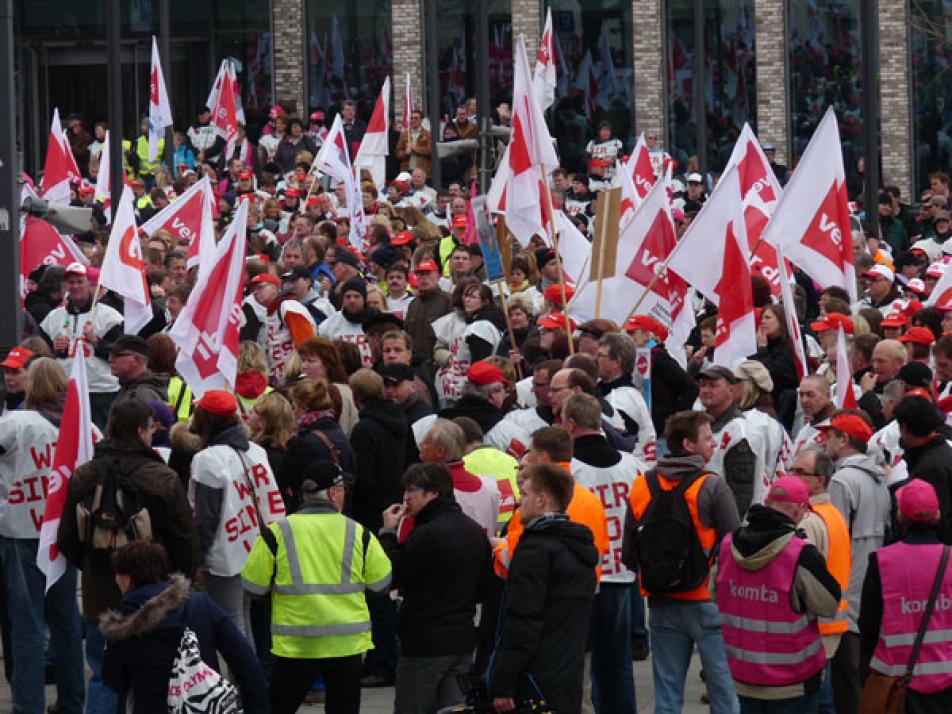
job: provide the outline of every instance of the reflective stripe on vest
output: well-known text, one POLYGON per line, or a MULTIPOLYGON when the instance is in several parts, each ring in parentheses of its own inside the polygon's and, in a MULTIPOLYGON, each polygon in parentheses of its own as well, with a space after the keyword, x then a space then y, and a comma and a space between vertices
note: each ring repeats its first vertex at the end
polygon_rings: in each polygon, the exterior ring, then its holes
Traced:
MULTIPOLYGON (((882 586, 883 612, 880 634, 870 666, 878 672, 892 676, 902 676, 905 672, 911 651, 931 589, 943 548, 941 544, 911 545, 901 542, 879 549, 876 553, 882 586)), ((952 568, 947 568, 913 673, 909 688, 923 694, 931 694, 952 686, 952 568)))
POLYGON ((347 519, 346 524, 341 569, 341 583, 323 584, 306 583, 303 576, 296 544, 291 527, 287 520, 279 521, 279 526, 284 540, 292 583, 283 585, 274 584, 274 592, 279 594, 294 595, 329 594, 346 594, 364 591, 364 583, 351 583, 351 574, 353 561, 354 545, 356 534, 356 525, 354 521, 347 519))
POLYGON ((758 686, 785 686, 803 682, 825 667, 826 658, 816 619, 812 614, 795 612, 791 606, 791 595, 799 556, 806 542, 792 535, 767 565, 756 570, 746 570, 738 564, 732 549, 732 535, 726 536, 720 547, 717 581, 718 604, 722 620, 722 629, 729 666, 735 680, 758 686))
POLYGON ((169 405, 176 417, 177 421, 188 422, 193 408, 193 395, 190 387, 181 378, 176 376, 170 379, 167 392, 169 405))
POLYGON ((829 545, 826 560, 827 568, 841 586, 841 597, 836 615, 832 618, 819 617, 819 628, 822 635, 835 635, 848 632, 848 601, 846 596, 851 568, 851 541, 848 528, 842 516, 833 504, 828 502, 813 504, 812 508, 823 521, 826 527, 829 545))

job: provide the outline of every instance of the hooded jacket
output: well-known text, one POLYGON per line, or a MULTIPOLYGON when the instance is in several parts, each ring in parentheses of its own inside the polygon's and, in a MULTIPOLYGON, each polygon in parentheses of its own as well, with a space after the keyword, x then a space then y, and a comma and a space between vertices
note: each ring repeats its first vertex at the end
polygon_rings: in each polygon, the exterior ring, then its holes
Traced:
POLYGON ((288 442, 285 455, 280 467, 275 473, 277 483, 284 497, 289 514, 295 512, 300 507, 300 489, 301 475, 307 465, 315 461, 333 461, 333 457, 326 445, 314 432, 321 432, 336 449, 341 468, 347 474, 354 475, 356 464, 351 445, 337 421, 328 415, 306 426, 301 426, 288 442))
POLYGON ((590 529, 569 520, 565 513, 544 515, 527 523, 510 565, 496 648, 488 672, 490 697, 512 697, 518 700, 544 698, 548 706, 559 714, 578 714, 581 704, 585 646, 596 585, 595 566, 600 559, 590 529))
POLYGON ((218 652, 222 655, 239 687, 246 711, 266 712, 270 710, 264 673, 251 647, 222 609, 204 593, 190 592, 188 579, 177 573, 166 582, 150 584, 124 594, 118 611, 105 612, 100 619, 100 628, 108 643, 102 671, 103 682, 118 694, 122 702, 131 692, 134 702, 129 714, 167 714, 168 685, 172 666, 185 626, 195 632, 203 661, 218 671, 218 652))
POLYGON ((499 309, 492 307, 479 311, 466 319, 467 327, 464 338, 470 351, 470 362, 474 363, 495 354, 507 329, 504 315, 499 309), (483 336, 487 331, 471 331, 469 327, 481 321, 488 321, 495 329, 495 342, 490 342, 483 336))
POLYGON ((439 413, 439 417, 445 419, 453 419, 463 416, 471 418, 479 424, 485 434, 492 430, 505 416, 502 410, 484 399, 465 393, 453 406, 442 409, 439 413))
POLYGON ((146 402, 154 400, 168 402, 168 377, 154 374, 151 370, 146 369, 143 373, 133 379, 126 382, 120 382, 120 390, 116 400, 136 398, 146 402))
MULTIPOLYGON (((733 533, 731 554, 738 566, 746 571, 757 571, 766 567, 787 545, 792 538, 802 537, 793 521, 783 513, 755 503, 748 512, 747 524, 733 533)), ((790 593, 790 607, 795 612, 818 616, 832 617, 836 614, 841 593, 839 584, 827 569, 824 558, 813 545, 807 544, 802 548, 797 561, 790 593)), ((787 699, 818 691, 821 684, 823 669, 800 684, 777 687, 762 687, 734 680, 738 695, 759 699, 787 699)), ((708 587, 713 599, 717 599, 716 585, 719 563, 715 563, 711 571, 708 587)))
POLYGON ((382 525, 382 511, 391 505, 402 502, 402 490, 401 479, 405 468, 406 442, 409 436, 406 418, 400 405, 386 401, 374 401, 364 407, 350 437, 351 446, 356 459, 355 483, 353 495, 353 519, 377 533, 382 525))
POLYGON ((168 553, 171 569, 191 577, 198 565, 198 541, 193 514, 177 474, 164 463, 159 455, 142 444, 134 445, 116 443, 108 440, 99 443, 94 460, 78 467, 69 480, 67 494, 57 534, 57 544, 67 561, 82 571, 82 601, 83 615, 87 622, 95 622, 102 612, 119 604, 121 594, 115 582, 108 551, 93 550, 89 545, 80 542, 75 506, 94 490, 99 480, 96 465, 102 459, 115 460, 118 468, 122 469, 137 494, 140 506, 150 513, 153 540, 164 545, 168 553))
POLYGON ((850 531, 852 554, 852 566, 847 591, 849 632, 857 633, 861 590, 870 554, 885 544, 890 523, 891 503, 884 473, 869 454, 855 454, 836 461, 835 471, 828 487, 830 500, 843 517, 850 531))
POLYGON ((919 446, 906 448, 903 457, 906 463, 910 478, 919 478, 931 484, 937 493, 940 515, 938 533, 940 541, 947 544, 952 544, 952 448, 943 434, 935 434, 930 440, 919 446))

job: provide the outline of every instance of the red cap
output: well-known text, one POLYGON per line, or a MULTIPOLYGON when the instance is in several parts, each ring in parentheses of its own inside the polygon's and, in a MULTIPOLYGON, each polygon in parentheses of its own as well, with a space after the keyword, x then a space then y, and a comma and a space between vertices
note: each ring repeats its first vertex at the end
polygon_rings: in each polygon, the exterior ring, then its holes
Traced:
POLYGON ((929 391, 921 387, 917 387, 912 389, 904 393, 903 398, 912 397, 921 397, 933 402, 933 398, 929 391))
POLYGON ((300 197, 300 191, 294 187, 290 187, 285 190, 284 195, 287 197, 300 197))
POLYGON ((452 224, 453 228, 464 228, 468 227, 468 219, 466 214, 459 213, 461 214, 454 214, 452 220, 452 224))
POLYGON ((24 368, 27 362, 34 354, 31 350, 18 346, 11 349, 4 361, 0 362, 0 366, 12 369, 20 369, 24 368))
POLYGON ((78 191, 81 194, 86 194, 86 195, 95 193, 95 187, 89 184, 84 182, 79 186, 78 191))
POLYGON ((313 196, 308 198, 306 202, 306 207, 310 207, 315 205, 319 205, 322 203, 322 199, 317 196, 313 196))
POLYGON ((593 159, 588 163, 589 168, 607 168, 610 166, 609 162, 599 159, 593 159))
POLYGON ((898 312, 893 312, 885 316, 881 321, 881 327, 899 328, 904 327, 909 325, 909 319, 905 314, 898 312))
POLYGON ((250 285, 255 286, 267 283, 279 288, 281 287, 281 283, 278 278, 268 273, 261 273, 253 277, 249 282, 250 285))
POLYGON ((795 476, 784 476, 774 481, 769 490, 765 500, 770 501, 798 504, 810 507, 810 502, 809 492, 803 481, 799 478, 795 476))
POLYGON ((926 327, 916 326, 910 328, 906 333, 898 338, 899 341, 905 343, 912 343, 926 345, 931 345, 935 342, 935 338, 931 330, 926 327))
POLYGON ((560 329, 570 333, 576 329, 576 324, 574 320, 568 317, 564 313, 558 312, 552 312, 539 320, 538 323, 541 327, 548 329, 560 329))
POLYGON ((64 277, 72 274, 84 276, 88 276, 89 272, 87 266, 77 261, 69 264, 65 270, 64 277))
POLYGON ((481 386, 499 383, 505 384, 507 381, 501 370, 495 365, 489 362, 482 360, 472 364, 467 371, 467 378, 472 384, 481 386))
POLYGON ((253 172, 249 170, 241 170, 238 175, 239 180, 248 180, 253 178, 253 172))
POLYGON ((904 288, 909 291, 914 293, 919 296, 925 296, 927 291, 924 283, 921 278, 911 278, 904 288))
POLYGON ((434 272, 439 272, 439 268, 435 261, 429 259, 425 259, 418 263, 414 272, 416 273, 427 272, 431 271, 434 272))
POLYGON ((855 328, 851 317, 839 313, 828 313, 826 317, 819 321, 811 323, 811 326, 814 331, 819 332, 830 330, 835 330, 842 326, 845 334, 853 334, 855 328))
POLYGON ((411 231, 399 231, 392 239, 390 244, 398 246, 406 245, 414 241, 415 237, 411 231))
MULTIPOLYGON (((544 298, 554 304, 562 306, 561 289, 559 283, 552 284, 544 292, 544 298)), ((566 301, 570 301, 574 295, 574 289, 569 285, 565 285, 565 297, 566 301)))
POLYGON ((919 478, 913 478, 896 492, 896 500, 899 513, 907 520, 932 522, 939 514, 939 504, 934 487, 929 483, 919 478))
POLYGON ((143 185, 142 181, 141 181, 137 179, 131 179, 128 183, 129 186, 135 188, 142 187, 143 185))
POLYGON ((922 303, 917 300, 912 299, 907 301, 905 305, 902 309, 903 313, 908 316, 911 316, 920 310, 924 307, 922 303))
POLYGON ((818 425, 816 428, 821 431, 825 431, 832 428, 847 435, 858 439, 864 442, 868 442, 874 432, 867 422, 857 415, 846 413, 835 415, 827 424, 818 425))
POLYGON ((646 315, 634 315, 625 323, 624 330, 627 332, 638 330, 644 330, 654 334, 662 341, 667 340, 668 332, 667 328, 656 319, 646 315))
POLYGON ((235 397, 232 393, 222 390, 209 390, 204 393, 202 397, 195 402, 195 406, 203 409, 206 411, 219 416, 233 416, 237 411, 237 402, 235 397))

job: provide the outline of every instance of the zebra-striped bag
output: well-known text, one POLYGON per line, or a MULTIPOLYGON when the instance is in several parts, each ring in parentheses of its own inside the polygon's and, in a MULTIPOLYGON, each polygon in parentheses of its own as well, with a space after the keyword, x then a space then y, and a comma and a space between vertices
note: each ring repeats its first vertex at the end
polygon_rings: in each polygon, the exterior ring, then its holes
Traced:
POLYGON ((235 686, 202 660, 197 637, 193 631, 185 627, 173 665, 168 688, 167 704, 169 714, 242 714, 238 693, 235 686))

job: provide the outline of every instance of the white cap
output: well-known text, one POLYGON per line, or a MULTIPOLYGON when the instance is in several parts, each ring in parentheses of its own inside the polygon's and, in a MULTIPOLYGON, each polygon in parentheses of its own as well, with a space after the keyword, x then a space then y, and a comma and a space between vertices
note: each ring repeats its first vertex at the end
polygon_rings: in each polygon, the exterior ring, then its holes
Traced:
POLYGON ((87 267, 83 264, 77 261, 69 264, 66 269, 64 275, 75 274, 83 276, 88 276, 87 267))
POLYGON ((688 183, 702 183, 703 179, 700 173, 694 173, 688 174, 686 178, 688 183))
POLYGON ((887 279, 891 282, 895 280, 895 276, 892 270, 891 270, 886 266, 882 264, 875 264, 868 270, 863 273, 863 277, 879 277, 887 279))

